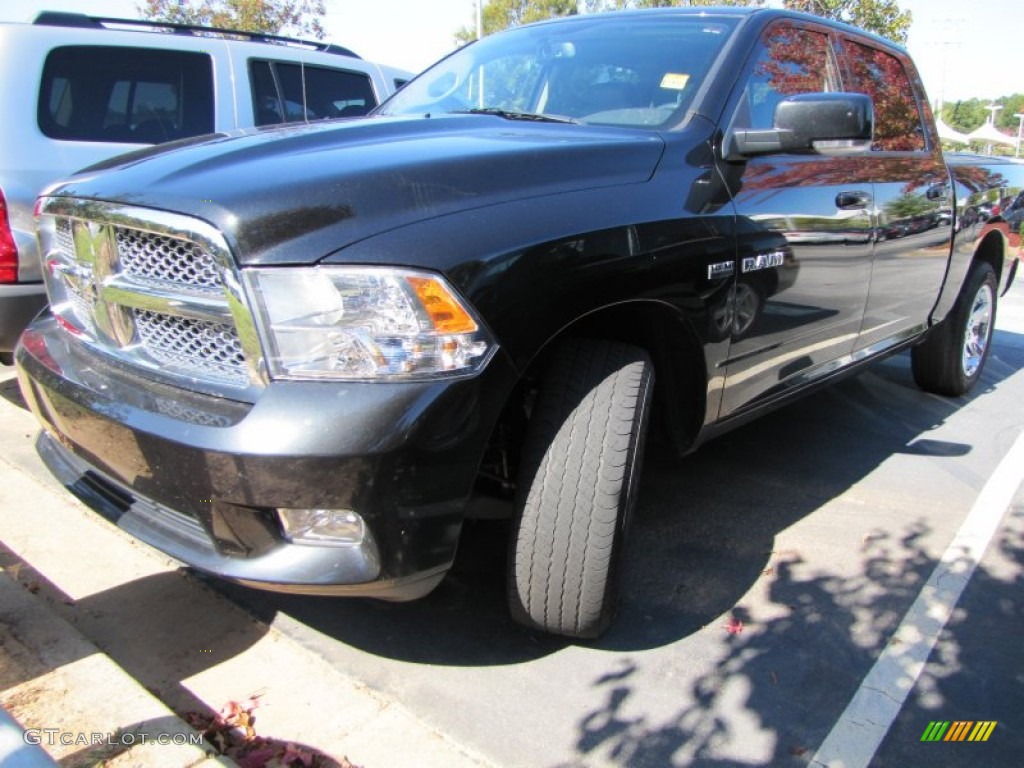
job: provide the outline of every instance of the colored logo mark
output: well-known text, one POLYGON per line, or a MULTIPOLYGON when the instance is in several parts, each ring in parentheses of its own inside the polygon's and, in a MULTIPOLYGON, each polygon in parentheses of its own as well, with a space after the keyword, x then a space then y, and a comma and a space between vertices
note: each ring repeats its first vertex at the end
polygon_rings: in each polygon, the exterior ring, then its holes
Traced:
POLYGON ((923 742, 949 741, 964 742, 962 741, 981 742, 988 741, 998 721, 931 721, 920 739, 923 742))

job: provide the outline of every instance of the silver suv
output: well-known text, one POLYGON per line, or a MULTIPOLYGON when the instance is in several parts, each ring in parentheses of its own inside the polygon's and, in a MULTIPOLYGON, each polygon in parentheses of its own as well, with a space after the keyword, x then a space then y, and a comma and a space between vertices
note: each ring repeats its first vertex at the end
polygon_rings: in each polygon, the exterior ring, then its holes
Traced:
POLYGON ((34 233, 33 206, 38 193, 51 181, 131 149, 208 133, 302 121, 363 115, 412 77, 408 72, 362 60, 350 50, 329 44, 209 28, 87 16, 82 14, 44 12, 32 24, 0 23, 0 109, 6 118, 0 122, 0 362, 10 364, 12 351, 24 326, 46 302, 34 233))

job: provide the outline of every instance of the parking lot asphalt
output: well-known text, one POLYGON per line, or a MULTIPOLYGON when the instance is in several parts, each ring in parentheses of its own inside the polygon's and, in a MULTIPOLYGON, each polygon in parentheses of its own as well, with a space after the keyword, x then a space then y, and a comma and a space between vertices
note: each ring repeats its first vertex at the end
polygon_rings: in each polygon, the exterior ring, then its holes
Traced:
POLYGON ((466 764, 510 766, 806 766, 817 760, 831 766, 1018 765, 1024 752, 1024 664, 1018 651, 1024 627, 1024 522, 1023 465, 999 469, 1024 434, 1024 285, 1018 283, 1001 304, 992 357, 979 387, 968 397, 947 400, 916 390, 904 354, 716 440, 681 462, 649 449, 636 522, 625 565, 622 610, 608 635, 593 644, 570 643, 518 629, 504 609, 504 526, 497 521, 470 524, 453 573, 425 600, 404 604, 269 595, 177 573, 172 563, 115 531, 66 497, 40 466, 31 449, 32 426, 7 376, 0 405, 0 539, 39 598, 179 714, 261 694, 266 732, 368 767, 422 765, 423 744, 435 738, 466 764), (995 723, 986 741, 921 741, 934 723, 995 723), (873 691, 894 701, 860 721, 856 702, 873 691), (377 711, 400 712, 409 730, 373 730, 377 711), (857 722, 875 733, 869 750, 856 735, 857 722), (891 658, 900 660, 897 673, 871 675, 891 658), (977 514, 980 499, 1005 499, 977 514), (991 520, 987 541, 974 521, 991 520), (953 602, 928 601, 956 592, 953 602))

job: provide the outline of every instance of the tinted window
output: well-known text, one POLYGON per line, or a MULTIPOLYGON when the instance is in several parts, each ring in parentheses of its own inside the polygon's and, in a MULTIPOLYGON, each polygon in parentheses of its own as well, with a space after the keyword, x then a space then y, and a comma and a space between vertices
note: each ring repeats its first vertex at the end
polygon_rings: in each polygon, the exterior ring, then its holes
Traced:
POLYGON ((909 151, 926 149, 921 117, 910 81, 900 60, 884 51, 849 41, 844 41, 853 79, 850 90, 867 94, 873 99, 875 117, 874 150, 909 151))
POLYGON ((46 58, 38 106, 38 122, 43 133, 54 139, 122 143, 156 143, 212 132, 214 128, 212 64, 208 55, 199 53, 99 46, 71 46, 54 49, 46 58))
POLYGON ((385 114, 429 114, 502 110, 598 124, 659 128, 683 120, 709 69, 730 35, 735 19, 724 17, 625 17, 614 22, 600 13, 571 22, 520 27, 461 48, 406 85, 382 109, 385 114))
POLYGON ((765 33, 759 55, 749 78, 747 88, 747 105, 749 109, 749 120, 743 120, 744 124, 755 129, 772 129, 775 107, 786 97, 802 93, 835 91, 838 86, 834 62, 828 38, 825 34, 805 28, 776 26, 765 33))
POLYGON ((250 64, 256 125, 264 125, 339 117, 365 116, 377 103, 371 81, 365 74, 322 67, 314 67, 288 63, 251 60, 250 64))

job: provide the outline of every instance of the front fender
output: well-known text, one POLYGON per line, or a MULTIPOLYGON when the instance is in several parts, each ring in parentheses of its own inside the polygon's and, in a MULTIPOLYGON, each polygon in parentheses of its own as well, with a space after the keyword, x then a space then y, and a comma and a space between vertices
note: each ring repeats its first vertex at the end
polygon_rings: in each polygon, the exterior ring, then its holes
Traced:
POLYGON ((658 200, 657 184, 637 184, 608 190, 588 191, 517 202, 450 215, 400 228, 362 241, 333 254, 323 263, 370 263, 414 266, 442 272, 476 309, 518 370, 525 370, 540 349, 566 327, 601 309, 630 302, 651 301, 669 305, 690 319, 695 329, 705 329, 701 342, 709 342, 710 313, 728 279, 709 277, 708 264, 734 259, 734 221, 730 211, 722 215, 674 216, 642 222, 640 210, 655 213, 669 207, 658 200))

